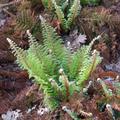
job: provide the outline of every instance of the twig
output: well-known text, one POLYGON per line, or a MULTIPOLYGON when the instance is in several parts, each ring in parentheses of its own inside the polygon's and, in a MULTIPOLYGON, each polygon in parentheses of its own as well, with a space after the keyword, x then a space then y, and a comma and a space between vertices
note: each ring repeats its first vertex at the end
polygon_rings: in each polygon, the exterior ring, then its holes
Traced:
POLYGON ((15 1, 3 4, 0 4, 0 10, 2 7, 2 9, 9 6, 14 5, 17 3, 21 2, 21 0, 16 0, 18 1, 15 1))
POLYGON ((3 11, 7 14, 11 16, 13 18, 17 17, 16 16, 4 8, 3 11))

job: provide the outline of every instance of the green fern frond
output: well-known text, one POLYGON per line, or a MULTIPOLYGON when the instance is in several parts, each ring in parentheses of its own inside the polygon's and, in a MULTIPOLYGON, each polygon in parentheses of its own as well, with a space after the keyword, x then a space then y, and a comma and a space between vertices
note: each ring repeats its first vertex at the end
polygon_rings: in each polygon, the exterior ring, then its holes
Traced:
POLYGON ((46 73, 50 76, 52 76, 56 74, 56 64, 54 60, 53 60, 51 55, 49 54, 48 56, 48 52, 46 48, 46 51, 45 48, 36 41, 35 37, 33 37, 31 33, 30 33, 28 29, 27 32, 29 39, 29 46, 30 44, 29 52, 30 52, 36 55, 39 60, 40 61, 46 64, 44 64, 44 69, 46 73))
POLYGON ((101 61, 101 57, 99 57, 99 53, 98 55, 97 50, 93 55, 93 56, 86 57, 83 62, 82 65, 82 66, 79 73, 78 80, 77 84, 81 86, 82 86, 85 80, 89 80, 88 79, 93 71, 94 71, 96 67, 101 61))
POLYGON ((61 4, 59 4, 61 7, 64 12, 65 10, 68 6, 69 5, 69 1, 67 0, 63 0, 63 2, 58 2, 61 4))
POLYGON ((77 16, 78 16, 81 9, 80 2, 80 0, 74 0, 73 4, 70 9, 69 12, 69 14, 67 16, 67 26, 70 27, 74 21, 77 16))
POLYGON ((7 40, 9 43, 12 50, 12 52, 17 58, 17 62, 19 63, 20 67, 22 67, 24 69, 29 68, 29 67, 26 60, 24 59, 27 55, 27 51, 24 50, 17 46, 17 44, 10 39, 8 37, 7 40))
POLYGON ((69 81, 67 76, 64 72, 63 69, 60 69, 59 72, 60 76, 59 77, 59 81, 61 84, 60 88, 62 95, 64 98, 64 99, 68 100, 68 99, 70 95, 70 89, 69 91, 70 87, 69 81))
POLYGON ((45 51, 44 51, 42 46, 36 41, 35 37, 31 34, 29 30, 27 30, 27 34, 29 39, 29 46, 30 44, 29 52, 31 52, 37 56, 40 61, 42 60, 45 55, 46 57, 46 55, 45 51))
POLYGON ((87 48, 88 47, 84 46, 80 49, 76 51, 78 52, 75 52, 72 56, 72 57, 69 68, 69 75, 71 79, 75 79, 77 77, 78 73, 81 68, 83 64, 82 64, 85 58, 88 57, 88 53, 87 48), (87 51, 86 53, 84 52, 87 51))
MULTIPOLYGON (((90 70, 88 69, 90 66, 89 65, 92 58, 93 60, 93 57, 91 58, 90 59, 91 55, 90 55, 92 47, 95 41, 100 39, 101 36, 97 36, 99 37, 94 38, 88 46, 86 45, 87 46, 82 46, 77 52, 72 55, 72 57, 69 68, 69 75, 71 79, 74 79, 78 77, 79 76, 78 73, 82 70, 80 69, 84 69, 81 67, 86 67, 85 70, 86 70, 87 67, 87 70, 88 71, 90 70)), ((98 54, 96 57, 96 61, 95 64, 97 64, 102 60, 99 61, 100 58, 98 54)), ((88 75, 86 74, 82 73, 86 76, 88 75)), ((84 80, 82 77, 80 80, 80 82, 82 78, 83 80, 84 82, 84 80)), ((94 65, 93 70, 95 67, 94 65)))
POLYGON ((62 40, 57 34, 55 31, 55 29, 50 26, 43 20, 41 20, 42 28, 43 30, 42 31, 44 42, 44 46, 47 51, 50 52, 56 61, 57 64, 59 64, 59 69, 62 68, 66 70, 67 70, 67 65, 66 67, 67 63, 66 64, 67 60, 67 50, 62 44, 62 40))
POLYGON ((56 71, 55 72, 56 65, 51 57, 51 55, 48 55, 46 51, 44 51, 44 48, 40 45, 39 45, 35 39, 31 34, 29 31, 27 31, 29 38, 30 47, 28 51, 30 56, 27 59, 31 60, 27 62, 32 63, 33 63, 33 67, 32 65, 31 69, 36 71, 35 75, 32 76, 36 78, 36 82, 38 79, 38 84, 40 84, 42 89, 43 89, 43 94, 44 92, 45 97, 44 101, 47 106, 51 109, 55 109, 58 105, 59 103, 56 99, 57 95, 56 90, 52 87, 50 81, 49 83, 49 78, 54 76, 56 71), (36 62, 36 66, 34 65, 36 62))
POLYGON ((57 5, 56 1, 54 0, 52 0, 52 2, 55 8, 55 11, 57 15, 59 21, 63 29, 66 29, 67 27, 66 20, 64 14, 63 10, 62 12, 62 7, 57 5))
POLYGON ((29 30, 27 30, 27 34, 29 39, 29 43, 30 47, 33 47, 33 49, 37 49, 38 47, 39 46, 40 46, 38 42, 36 41, 35 37, 31 34, 29 30))

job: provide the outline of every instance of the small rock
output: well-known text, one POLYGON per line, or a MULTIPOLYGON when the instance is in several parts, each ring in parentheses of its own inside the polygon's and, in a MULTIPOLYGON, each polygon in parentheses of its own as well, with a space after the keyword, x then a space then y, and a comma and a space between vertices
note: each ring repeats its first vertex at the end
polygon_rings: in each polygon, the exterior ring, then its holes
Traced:
POLYGON ((44 114, 49 112, 49 109, 47 108, 39 108, 37 112, 38 115, 41 116, 44 114))
POLYGON ((1 19, 3 20, 0 20, 0 27, 1 27, 5 24, 6 20, 5 19, 1 19))

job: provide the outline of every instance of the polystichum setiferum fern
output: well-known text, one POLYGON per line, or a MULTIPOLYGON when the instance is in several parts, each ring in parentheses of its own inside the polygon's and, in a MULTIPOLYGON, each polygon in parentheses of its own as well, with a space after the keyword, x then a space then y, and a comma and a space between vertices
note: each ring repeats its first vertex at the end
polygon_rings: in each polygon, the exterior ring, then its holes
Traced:
MULTIPOLYGON (((56 13, 56 15, 58 19, 59 23, 60 21, 61 28, 67 32, 70 28, 73 23, 74 23, 75 19, 79 14, 81 9, 80 1, 81 0, 42 0, 43 5, 49 9, 50 10, 56 9, 54 10, 56 11, 51 13, 56 13)), ((17 22, 17 26, 23 29, 24 30, 29 28, 29 29, 31 28, 34 33, 39 32, 40 32, 38 28, 40 28, 40 24, 38 20, 34 18, 36 17, 32 15, 29 11, 30 2, 26 1, 23 2, 22 2, 21 6, 20 13, 16 20, 17 22)), ((97 3, 98 0, 85 0, 81 1, 81 2, 85 4, 86 3, 97 3)), ((33 4, 33 1, 32 2, 33 4)))
POLYGON ((28 50, 24 50, 19 47, 12 41, 8 38, 7 39, 10 44, 11 48, 12 49, 14 54, 17 58, 17 63, 24 69, 28 70, 29 75, 30 77, 34 77, 36 83, 40 85, 40 87, 43 91, 44 95, 44 103, 52 110, 59 106, 59 105, 62 100, 66 100, 70 99, 70 98, 75 91, 80 91, 83 87, 83 85, 84 81, 88 79, 90 75, 96 67, 101 61, 101 57, 100 57, 98 52, 96 51, 91 54, 91 48, 95 40, 99 39, 100 36, 94 39, 93 40, 90 44, 81 48, 76 52, 72 53, 66 48, 64 46, 61 39, 57 34, 54 29, 46 23, 44 19, 41 19, 42 30, 43 38, 43 45, 40 45, 35 39, 29 31, 28 29, 27 33, 29 38, 29 42, 30 46, 28 50))
POLYGON ((27 31, 25 30, 30 29, 31 33, 36 37, 37 37, 38 40, 38 36, 40 36, 41 31, 40 27, 41 28, 40 20, 36 18, 38 17, 36 15, 35 17, 34 11, 31 10, 32 5, 30 5, 34 2, 32 0, 31 2, 27 0, 22 0, 20 6, 18 8, 18 13, 16 19, 16 29, 18 29, 22 31, 27 31))
POLYGON ((22 30, 25 30, 30 29, 32 33, 32 34, 36 36, 36 34, 40 33, 41 31, 40 27, 41 28, 40 20, 36 18, 34 14, 31 14, 33 13, 29 10, 22 10, 19 14, 16 19, 16 28, 18 28, 22 30))
MULTIPOLYGON (((68 13, 69 14, 65 15, 65 11, 64 11, 63 7, 58 5, 55 0, 52 0, 52 3, 55 9, 56 14, 58 19, 60 23, 62 28, 66 31, 68 31, 73 23, 76 17, 78 16, 81 9, 80 2, 80 0, 75 0, 73 1, 71 6, 70 7, 68 11, 68 13)), ((66 6, 70 4, 63 3, 65 4, 64 5, 66 4, 66 6)))
POLYGON ((60 22, 61 28, 67 32, 68 31, 75 20, 75 19, 79 14, 81 8, 80 4, 80 0, 71 0, 73 1, 65 0, 45 0, 45 1, 43 0, 43 4, 44 4, 46 8, 46 5, 48 9, 51 10, 56 9, 51 13, 56 13, 55 16, 57 16, 58 21, 60 22))
POLYGON ((55 12, 58 19, 63 30, 68 31, 73 23, 74 23, 75 19, 79 14, 81 9, 81 6, 82 5, 90 4, 91 5, 95 5, 99 4, 99 0, 43 0, 43 5, 50 10, 56 9, 55 10, 55 12), (81 4, 80 6, 80 2, 81 4))

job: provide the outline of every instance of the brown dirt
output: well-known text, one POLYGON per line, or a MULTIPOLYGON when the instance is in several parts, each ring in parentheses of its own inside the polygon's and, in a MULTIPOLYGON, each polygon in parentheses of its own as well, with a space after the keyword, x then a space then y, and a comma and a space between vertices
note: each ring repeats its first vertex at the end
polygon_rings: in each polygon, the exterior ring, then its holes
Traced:
MULTIPOLYGON (((38 86, 35 85, 29 80, 27 72, 22 70, 14 63, 15 59, 11 53, 9 47, 9 46, 6 40, 6 37, 11 37, 17 44, 23 48, 27 48, 28 47, 28 43, 23 39, 23 33, 19 32, 20 31, 14 32, 14 20, 13 22, 10 18, 8 23, 2 28, 0 30, 1 41, 0 46, 0 100, 0 114, 6 113, 8 110, 21 109, 23 114, 23 120, 72 120, 72 118, 65 112, 60 108, 62 107, 59 108, 55 111, 51 113, 40 116, 37 115, 38 106, 44 107, 43 106, 43 97, 42 93, 38 90, 38 86), (29 114, 26 113, 27 109, 34 106, 35 105, 37 106, 35 110, 34 110, 29 114)), ((112 71, 104 71, 103 65, 111 63, 114 62, 120 57, 120 45, 119 32, 120 24, 115 23, 115 24, 114 28, 110 28, 109 23, 107 26, 105 21, 102 25, 99 25, 95 26, 94 31, 96 35, 101 34, 104 30, 110 39, 110 40, 109 44, 101 40, 99 43, 94 46, 94 48, 100 51, 104 59, 103 62, 96 70, 92 75, 90 79, 96 80, 98 77, 102 78, 106 76, 112 77, 115 79, 117 75, 120 75, 120 73, 112 71)), ((104 101, 105 97, 103 93, 101 96, 102 91, 100 85, 95 82, 96 86, 91 88, 89 94, 90 97, 85 97, 84 98, 82 94, 76 94, 71 98, 69 102, 65 102, 61 103, 61 106, 66 106, 73 111, 77 113, 79 117, 87 120, 88 119, 85 115, 81 114, 80 110, 82 110, 88 113, 91 112, 93 115, 93 119, 96 120, 112 120, 111 116, 110 116, 108 111, 106 109, 102 112, 99 111, 98 108, 97 104, 102 101, 104 101)), ((96 11, 100 12, 104 8, 105 10, 110 9, 110 15, 117 16, 115 15, 120 15, 120 2, 117 4, 113 5, 112 6, 110 2, 108 9, 102 6, 94 8, 84 8, 80 16, 85 17, 90 17, 92 16, 86 16, 87 13, 87 15, 91 15, 92 12, 96 11), (84 14, 84 9, 85 9, 86 14, 85 12, 84 14)), ((91 32, 93 29, 90 25, 90 24, 94 24, 85 20, 82 21, 80 20, 81 23, 85 23, 87 24, 83 24, 83 28, 86 35, 88 36, 89 40, 93 38, 93 33, 91 32), (86 27, 87 25, 91 27, 90 28, 86 27)), ((112 107, 120 112, 120 103, 118 102, 119 96, 118 96, 114 98, 114 102, 110 98, 110 101, 112 105, 112 107)), ((111 88, 111 84, 109 84, 109 87, 114 90, 113 85, 111 88)), ((104 3, 106 3, 106 0, 104 0, 104 3)), ((37 7, 36 10, 38 9, 37 7)))

